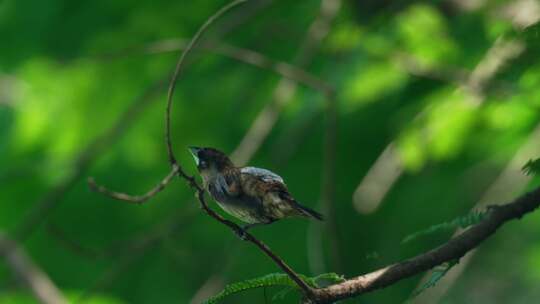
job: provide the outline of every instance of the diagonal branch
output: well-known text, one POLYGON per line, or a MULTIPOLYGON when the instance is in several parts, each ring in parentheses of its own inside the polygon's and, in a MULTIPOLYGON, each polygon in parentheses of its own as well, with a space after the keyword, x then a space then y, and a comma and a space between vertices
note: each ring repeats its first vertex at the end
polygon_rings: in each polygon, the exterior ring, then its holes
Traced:
POLYGON ((493 206, 487 218, 477 225, 470 228, 458 236, 451 239, 446 243, 436 248, 412 258, 345 281, 325 288, 314 290, 314 303, 332 303, 341 299, 353 297, 389 286, 401 280, 430 269, 445 262, 459 259, 490 236, 495 233, 497 229, 510 220, 518 219, 540 207, 540 186, 534 190, 505 205, 493 206))
MULTIPOLYGON (((537 142, 540 142, 540 124, 537 124, 534 130, 523 145, 519 149, 498 176, 493 183, 489 186, 480 199, 472 209, 477 210, 481 209, 495 200, 510 200, 512 197, 512 193, 519 193, 525 186, 531 182, 532 177, 524 175, 522 171, 523 164, 539 155, 540 155, 540 147, 537 142)), ((417 297, 412 300, 410 304, 427 303, 437 303, 442 296, 447 292, 463 272, 471 261, 477 250, 471 252, 456 265, 432 288, 423 292, 417 297)), ((424 282, 429 277, 430 273, 426 273, 420 282, 424 282)), ((461 233, 461 229, 454 231, 454 235, 461 233)))

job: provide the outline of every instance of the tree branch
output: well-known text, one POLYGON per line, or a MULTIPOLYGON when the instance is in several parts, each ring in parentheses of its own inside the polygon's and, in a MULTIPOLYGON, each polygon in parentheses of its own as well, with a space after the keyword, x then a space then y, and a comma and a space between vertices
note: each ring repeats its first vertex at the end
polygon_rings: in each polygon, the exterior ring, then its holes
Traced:
POLYGON ((208 19, 199 29, 191 40, 187 47, 183 51, 177 63, 176 68, 170 83, 167 99, 166 116, 166 141, 170 164, 173 171, 178 170, 178 176, 186 181, 192 188, 196 190, 196 196, 203 210, 210 216, 221 223, 227 226, 236 233, 242 233, 245 240, 254 244, 276 263, 293 281, 297 283, 300 288, 307 297, 310 299, 314 290, 302 280, 299 275, 278 256, 265 244, 256 238, 251 234, 242 230, 242 228, 233 222, 226 219, 208 207, 204 194, 205 190, 200 186, 192 176, 187 175, 177 161, 173 151, 170 128, 170 116, 172 105, 172 100, 177 79, 180 74, 183 64, 187 55, 191 50, 202 34, 213 22, 230 9, 247 1, 248 0, 236 0, 224 6, 208 19))
MULTIPOLYGON (((169 160, 173 169, 174 169, 177 162, 172 149, 172 145, 170 133, 170 116, 172 105, 172 100, 176 86, 176 82, 179 76, 186 58, 187 54, 191 51, 202 35, 209 27, 212 23, 229 10, 247 1, 248 0, 235 0, 224 6, 213 15, 207 19, 195 34, 188 44, 186 48, 183 50, 175 68, 173 75, 169 84, 167 95, 166 120, 166 138, 169 160)), ((186 178, 187 176, 178 165, 179 173, 186 178)), ((194 183, 193 178, 191 178, 191 183, 194 183)))
MULTIPOLYGON (((493 182, 482 195, 473 208, 473 210, 478 210, 482 209, 495 200, 511 200, 513 193, 518 193, 524 189, 531 181, 533 177, 522 174, 522 167, 525 162, 540 155, 540 147, 537 142, 540 142, 540 124, 537 124, 535 128, 524 144, 518 150, 493 182)), ((440 299, 451 287, 470 263, 476 251, 471 251, 440 280, 437 285, 416 297, 408 304, 433 303, 438 303, 440 299)), ((425 282, 432 273, 426 273, 420 282, 425 282)), ((454 235, 458 235, 462 228, 455 230, 454 235)))
MULTIPOLYGON (((141 96, 136 99, 111 127, 89 144, 74 160, 74 167, 73 172, 63 179, 33 204, 34 206, 16 228, 14 235, 16 239, 23 241, 31 235, 60 203, 65 194, 84 176, 84 173, 103 149, 107 147, 124 133, 154 99, 155 95, 166 85, 165 81, 159 80, 145 91, 141 96)), ((252 0, 246 10, 241 12, 241 15, 234 16, 234 20, 230 20, 229 23, 220 27, 217 35, 213 35, 219 37, 240 25, 245 19, 249 17, 258 10, 269 4, 269 0, 256 1, 252 0)))
MULTIPOLYGON (((352 297, 391 285, 398 281, 434 267, 442 263, 460 258, 495 232, 502 225, 507 221, 521 217, 525 214, 534 210, 540 205, 540 188, 524 196, 509 204, 492 208, 487 218, 479 224, 472 227, 460 235, 450 240, 446 244, 410 259, 397 263, 367 274, 350 279, 342 283, 319 289, 312 288, 303 281, 300 276, 267 246, 252 235, 244 231, 235 223, 226 219, 216 212, 209 208, 204 195, 205 191, 197 182, 194 177, 187 174, 179 164, 174 154, 170 130, 172 102, 176 82, 182 70, 182 66, 187 55, 191 51, 202 34, 212 23, 227 11, 248 0, 236 0, 223 7, 215 14, 209 18, 197 32, 180 56, 168 90, 166 113, 166 139, 169 161, 172 169, 170 177, 161 186, 165 186, 175 174, 182 178, 193 189, 202 209, 210 216, 235 232, 244 234, 245 240, 254 244, 277 264, 299 287, 306 297, 306 303, 332 303, 339 300, 352 297)), ((138 197, 141 202, 152 196, 150 193, 138 197)), ((121 199, 124 195, 113 192, 108 193, 121 199)), ((159 186, 148 193, 159 192, 159 186)))
POLYGON ((341 299, 350 298, 389 286, 401 280, 430 269, 445 262, 459 259, 490 236, 495 233, 498 228, 510 220, 518 219, 539 207, 540 203, 540 187, 526 194, 509 204, 491 207, 488 217, 477 225, 472 227, 439 247, 399 263, 393 264, 367 274, 359 276, 325 288, 314 290, 314 302, 319 304, 332 303, 341 299))
MULTIPOLYGON (((313 89, 318 91, 329 100, 335 101, 335 89, 329 84, 296 66, 283 62, 274 60, 260 53, 247 49, 225 44, 216 45, 210 44, 204 44, 193 48, 214 52, 227 57, 264 69, 274 72, 283 77, 305 85, 313 89)), ((114 199, 124 201, 131 203, 140 204, 145 202, 163 190, 172 180, 179 171, 171 170, 166 177, 164 177, 160 183, 143 195, 131 195, 126 193, 113 191, 104 186, 99 184, 91 177, 88 180, 88 184, 91 190, 95 191, 114 199)), ((179 39, 172 39, 174 40, 160 41, 156 42, 143 47, 143 51, 150 53, 160 53, 186 49, 188 44, 185 40, 179 39)), ((233 153, 232 158, 235 163, 241 164, 246 163, 263 140, 250 140, 259 144, 255 145, 249 154, 243 154, 233 153)), ((235 151, 240 151, 241 143, 235 151)), ((119 54, 126 54, 125 50, 119 54)))
POLYGON ((101 193, 114 199, 136 204, 141 204, 145 202, 149 199, 153 197, 163 190, 172 180, 178 173, 178 167, 172 169, 168 175, 162 179, 162 181, 146 193, 142 195, 130 195, 125 193, 113 191, 103 186, 96 183, 93 177, 88 178, 88 184, 91 190, 101 193))

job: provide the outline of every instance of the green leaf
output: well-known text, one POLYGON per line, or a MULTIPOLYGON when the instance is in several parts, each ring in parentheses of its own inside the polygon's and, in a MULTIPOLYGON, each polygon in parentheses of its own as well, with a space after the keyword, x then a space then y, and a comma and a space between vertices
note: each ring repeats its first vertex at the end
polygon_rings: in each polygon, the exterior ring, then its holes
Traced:
POLYGON ((472 211, 472 212, 464 216, 455 219, 451 221, 431 226, 427 229, 409 235, 403 239, 402 243, 406 243, 416 239, 419 237, 435 233, 441 231, 450 230, 458 228, 466 228, 470 226, 475 225, 481 222, 487 215, 488 211, 472 211))
MULTIPOLYGON (((274 296, 273 300, 280 297, 284 297, 290 290, 298 289, 297 284, 288 277, 288 275, 280 273, 273 273, 257 278, 247 280, 226 285, 224 289, 216 295, 205 301, 204 304, 212 304, 217 303, 226 297, 236 293, 239 293, 251 289, 268 287, 279 286, 289 287, 287 289, 282 291, 274 296)), ((299 276, 309 285, 315 288, 319 287, 318 281, 322 280, 329 281, 332 283, 336 283, 344 281, 344 277, 334 273, 326 273, 313 277, 309 277, 302 275, 299 276)))
POLYGON ((280 274, 277 273, 273 274, 269 274, 262 277, 247 280, 226 285, 224 289, 221 292, 204 302, 206 304, 210 304, 217 303, 224 298, 230 295, 251 289, 264 287, 277 286, 291 286, 291 280, 284 274, 280 274))
POLYGON ((538 175, 540 172, 540 158, 534 160, 530 160, 522 167, 522 171, 527 175, 538 175))
POLYGON ((456 265, 459 261, 458 259, 448 262, 444 263, 438 266, 437 266, 432 270, 431 275, 427 281, 417 290, 413 292, 412 297, 413 298, 417 296, 423 292, 427 289, 432 287, 436 285, 438 281, 440 281, 452 267, 456 265))

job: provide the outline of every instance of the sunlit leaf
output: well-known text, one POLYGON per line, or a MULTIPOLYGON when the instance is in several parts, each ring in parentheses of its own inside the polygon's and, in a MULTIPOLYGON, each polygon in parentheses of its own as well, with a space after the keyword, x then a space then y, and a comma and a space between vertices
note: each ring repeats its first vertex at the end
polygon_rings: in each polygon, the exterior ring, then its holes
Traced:
POLYGON ((342 97, 345 101, 345 110, 354 110, 359 106, 376 100, 402 87, 407 81, 407 74, 397 66, 391 62, 379 62, 370 64, 364 67, 359 67, 353 76, 346 82, 342 97))
POLYGON ((410 8, 402 13, 397 19, 398 33, 403 43, 405 49, 424 65, 431 66, 441 62, 441 58, 447 61, 457 53, 457 46, 448 33, 448 25, 446 20, 439 10, 433 6, 428 4, 417 4, 409 6, 410 8))

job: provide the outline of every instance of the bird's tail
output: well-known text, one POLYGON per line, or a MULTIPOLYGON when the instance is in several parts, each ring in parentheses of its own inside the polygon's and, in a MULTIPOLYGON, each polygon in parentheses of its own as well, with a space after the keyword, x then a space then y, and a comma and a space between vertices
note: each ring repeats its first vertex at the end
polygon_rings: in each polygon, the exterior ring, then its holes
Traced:
POLYGON ((322 214, 316 211, 302 205, 295 201, 293 201, 293 205, 298 212, 299 210, 300 215, 306 217, 316 219, 322 221, 324 218, 322 214))

